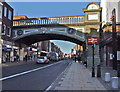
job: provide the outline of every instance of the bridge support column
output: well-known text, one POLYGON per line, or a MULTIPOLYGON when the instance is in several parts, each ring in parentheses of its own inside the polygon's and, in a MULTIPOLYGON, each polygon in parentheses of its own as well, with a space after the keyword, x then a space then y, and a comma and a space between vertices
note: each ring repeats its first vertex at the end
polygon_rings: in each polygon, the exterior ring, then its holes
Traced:
POLYGON ((12 43, 12 48, 11 46, 12 49, 10 53, 10 57, 13 58, 14 58, 15 61, 14 54, 13 42, 12 43))
POLYGON ((24 57, 24 48, 22 48, 20 42, 19 44, 19 52, 18 53, 19 57, 19 61, 23 61, 24 57))

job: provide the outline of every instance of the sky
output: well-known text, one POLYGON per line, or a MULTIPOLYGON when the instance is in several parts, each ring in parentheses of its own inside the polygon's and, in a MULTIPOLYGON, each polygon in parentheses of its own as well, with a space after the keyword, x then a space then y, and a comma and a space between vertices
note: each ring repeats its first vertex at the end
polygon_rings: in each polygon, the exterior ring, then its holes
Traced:
MULTIPOLYGON (((30 18, 34 18, 47 17, 62 16, 69 16, 80 15, 84 15, 84 12, 82 10, 84 7, 85 9, 89 2, 8 2, 13 9, 14 7, 14 15, 25 15, 29 17, 30 18)), ((62 41, 52 41, 57 45, 59 46, 64 53, 70 53, 73 48, 75 44, 70 42, 62 41)))

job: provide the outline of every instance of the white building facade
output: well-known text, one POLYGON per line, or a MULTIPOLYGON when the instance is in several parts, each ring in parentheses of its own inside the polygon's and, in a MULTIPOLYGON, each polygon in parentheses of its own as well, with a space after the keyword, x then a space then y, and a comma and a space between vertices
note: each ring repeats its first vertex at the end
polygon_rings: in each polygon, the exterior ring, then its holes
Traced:
POLYGON ((101 0, 102 14, 102 21, 103 25, 107 23, 107 22, 111 23, 110 18, 112 15, 112 11, 115 7, 116 11, 116 22, 119 23, 120 21, 120 0, 101 0))
MULTIPOLYGON (((114 66, 113 64, 115 61, 114 62, 113 57, 114 53, 113 55, 114 49, 115 47, 113 46, 114 42, 113 36, 112 21, 109 19, 111 18, 113 9, 117 10, 116 11, 116 28, 117 36, 116 34, 117 42, 116 40, 117 46, 116 44, 117 51, 120 51, 119 44, 120 46, 120 0, 101 0, 102 14, 102 28, 101 32, 102 30, 102 34, 101 36, 102 40, 100 44, 101 46, 101 53, 102 53, 101 57, 101 61, 105 62, 106 66, 114 66)), ((117 67, 117 63, 115 63, 115 67, 116 65, 117 67)))

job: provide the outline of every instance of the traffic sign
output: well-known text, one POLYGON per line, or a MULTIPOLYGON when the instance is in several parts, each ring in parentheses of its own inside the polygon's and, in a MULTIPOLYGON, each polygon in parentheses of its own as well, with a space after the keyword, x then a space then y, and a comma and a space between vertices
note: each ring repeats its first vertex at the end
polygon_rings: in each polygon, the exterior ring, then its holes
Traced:
POLYGON ((98 44, 98 37, 88 37, 87 42, 88 40, 88 44, 98 44))
POLYGON ((110 21, 113 21, 114 20, 114 16, 111 16, 110 19, 110 21))

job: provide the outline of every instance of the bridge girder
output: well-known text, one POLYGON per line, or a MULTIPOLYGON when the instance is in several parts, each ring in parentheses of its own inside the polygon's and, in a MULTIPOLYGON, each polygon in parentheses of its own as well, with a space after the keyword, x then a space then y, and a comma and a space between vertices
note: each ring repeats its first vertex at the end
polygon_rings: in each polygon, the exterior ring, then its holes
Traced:
POLYGON ((31 28, 27 27, 15 27, 13 30, 13 40, 18 43, 22 43, 28 45, 30 45, 37 42, 47 40, 62 40, 69 41, 75 43, 80 44, 80 45, 85 43, 85 34, 72 28, 70 28, 66 26, 61 26, 43 27, 45 26, 41 27, 38 27, 37 29, 36 25, 34 28, 32 27, 33 28, 29 27, 31 28))

